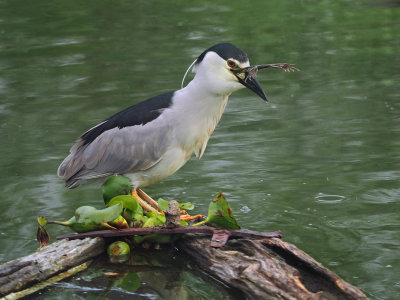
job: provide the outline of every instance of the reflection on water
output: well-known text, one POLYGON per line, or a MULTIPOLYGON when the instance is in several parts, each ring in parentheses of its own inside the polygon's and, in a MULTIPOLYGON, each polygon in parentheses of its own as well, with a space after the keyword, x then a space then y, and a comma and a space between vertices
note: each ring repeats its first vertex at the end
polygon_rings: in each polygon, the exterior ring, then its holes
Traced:
POLYGON ((64 281, 53 284, 40 292, 26 298, 31 299, 64 299, 69 296, 75 299, 90 299, 94 298, 109 299, 176 299, 187 300, 196 299, 200 300, 211 299, 241 299, 236 297, 233 291, 218 286, 206 277, 195 270, 185 262, 186 258, 178 253, 173 254, 167 248, 155 251, 150 249, 147 254, 141 250, 136 249, 135 253, 128 263, 122 264, 110 264, 106 255, 97 258, 90 268, 64 281))
MULTIPOLYGON (((366 1, 335 1, 309 2, 257 1, 220 5, 210 2, 197 3, 190 0, 175 6, 170 3, 89 1, 83 4, 63 0, 31 4, 7 0, 0 3, 1 36, 0 41, 0 181, 1 199, 0 262, 35 251, 35 217, 40 214, 50 219, 68 219, 79 205, 102 206, 99 185, 85 186, 75 190, 66 190, 56 175, 57 167, 78 135, 100 121, 123 108, 157 94, 179 87, 184 71, 197 55, 212 44, 223 41, 231 41, 247 51, 253 63, 291 62, 303 71, 288 74, 275 69, 258 73, 271 103, 264 103, 249 91, 241 91, 233 95, 201 161, 193 159, 172 177, 148 188, 147 192, 157 197, 194 202, 201 213, 206 213, 208 203, 218 191, 225 193, 242 227, 267 231, 282 229, 287 241, 293 242, 347 280, 365 290, 371 299, 395 299, 400 291, 399 260, 399 184, 400 148, 398 26, 400 9, 366 1)), ((52 236, 66 232, 61 228, 52 228, 52 236)), ((198 294, 207 290, 207 284, 199 285, 198 294)))

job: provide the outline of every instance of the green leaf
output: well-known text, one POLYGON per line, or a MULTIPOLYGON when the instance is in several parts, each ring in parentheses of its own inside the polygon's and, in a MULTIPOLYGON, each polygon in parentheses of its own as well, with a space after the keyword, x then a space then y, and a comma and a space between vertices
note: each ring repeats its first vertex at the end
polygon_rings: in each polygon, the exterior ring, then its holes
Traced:
POLYGON ((136 219, 134 220, 141 221, 143 218, 143 210, 141 206, 135 198, 130 195, 120 195, 113 198, 108 202, 106 206, 109 207, 114 205, 118 203, 122 203, 123 207, 125 210, 124 217, 125 217, 129 220, 136 219))
POLYGON ((168 207, 169 203, 170 202, 161 198, 159 198, 157 202, 159 206, 159 208, 161 211, 165 211, 168 207))
MULTIPOLYGON (((157 200, 160 210, 165 211, 168 207, 170 201, 165 200, 161 198, 159 198, 158 201, 157 200)), ((187 203, 178 203, 181 210, 192 210, 194 209, 194 205, 190 202, 185 202, 187 203)))
POLYGON ((114 220, 119 217, 123 210, 123 206, 121 202, 113 206, 103 209, 99 210, 93 207, 89 206, 82 206, 75 210, 75 216, 76 222, 86 224, 90 224, 94 223, 97 224, 102 223, 106 223, 114 220))
POLYGON ((112 175, 105 181, 103 185, 102 190, 103 199, 106 205, 107 205, 110 200, 115 197, 119 195, 130 195, 132 190, 132 185, 130 179, 122 175, 112 175))
POLYGON ((185 202, 187 203, 179 203, 179 208, 182 210, 192 210, 194 209, 194 205, 190 202, 185 202))
POLYGON ((207 224, 213 225, 218 227, 234 229, 238 229, 240 228, 235 219, 227 201, 222 193, 219 193, 213 200, 209 205, 208 216, 204 223, 207 224))
POLYGON ((136 292, 139 288, 141 284, 139 275, 138 274, 138 273, 133 272, 129 272, 121 279, 117 279, 113 284, 113 286, 119 287, 124 290, 127 291, 132 292, 136 292))
POLYGON ((39 216, 37 219, 38 222, 41 227, 42 227, 46 226, 47 222, 47 221, 43 216, 39 216))
POLYGON ((111 207, 99 210, 93 207, 89 206, 82 206, 76 209, 75 214, 72 218, 65 222, 52 221, 47 223, 63 225, 71 227, 72 230, 79 233, 96 230, 105 229, 114 229, 116 228, 106 223, 113 221, 119 217, 121 213, 123 208, 122 203, 118 203, 118 204, 111 207))
POLYGON ((117 196, 112 198, 106 205, 106 207, 110 207, 117 204, 121 202, 123 206, 123 208, 129 209, 129 210, 133 211, 137 210, 137 207, 141 205, 138 204, 138 202, 133 196, 129 195, 119 195, 117 196))
POLYGON ((77 221, 76 220, 75 216, 72 217, 72 218, 65 222, 58 222, 54 224, 59 224, 64 226, 68 226, 74 231, 78 233, 82 233, 90 231, 108 229, 117 229, 105 222, 97 223, 91 222, 81 223, 77 221))
POLYGON ((154 212, 150 212, 146 213, 146 216, 149 218, 144 222, 143 227, 156 227, 165 224, 165 215, 161 214, 156 211, 152 211, 154 212))
POLYGON ((80 233, 96 230, 109 229, 117 229, 105 222, 95 223, 96 222, 86 220, 85 222, 78 222, 75 217, 74 215, 73 217, 66 221, 48 221, 48 224, 56 224, 69 227, 74 231, 80 233))
MULTIPOLYGON (((91 231, 103 229, 101 224, 91 223, 81 223, 76 220, 75 216, 72 217, 72 218, 64 223, 69 224, 64 226, 69 226, 72 230, 78 233, 81 233, 91 231)), ((64 224, 58 223, 62 225, 64 224)))
POLYGON ((119 229, 125 229, 129 228, 129 226, 125 218, 120 215, 119 217, 112 221, 108 222, 108 224, 119 229))

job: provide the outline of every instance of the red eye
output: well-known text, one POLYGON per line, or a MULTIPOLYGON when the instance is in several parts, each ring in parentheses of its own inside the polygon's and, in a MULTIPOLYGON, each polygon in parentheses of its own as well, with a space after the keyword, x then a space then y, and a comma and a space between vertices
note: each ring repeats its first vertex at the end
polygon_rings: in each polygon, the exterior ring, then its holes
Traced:
POLYGON ((227 63, 227 65, 231 68, 235 67, 236 65, 236 63, 232 60, 228 60, 227 63))

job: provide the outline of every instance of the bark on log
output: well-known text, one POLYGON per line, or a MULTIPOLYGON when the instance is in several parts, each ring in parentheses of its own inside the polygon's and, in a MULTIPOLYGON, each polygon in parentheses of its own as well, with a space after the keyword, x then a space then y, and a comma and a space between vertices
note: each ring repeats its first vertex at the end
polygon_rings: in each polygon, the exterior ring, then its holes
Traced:
POLYGON ((33 284, 41 282, 63 271, 78 265, 100 254, 105 251, 105 241, 101 238, 95 238, 93 239, 87 238, 82 240, 72 240, 74 241, 63 240, 44 247, 33 254, 0 265, 0 297, 7 295, 12 292, 20 290, 33 284))
POLYGON ((367 299, 362 291, 341 279, 334 273, 323 266, 308 255, 293 245, 275 238, 271 239, 257 240, 242 239, 230 240, 224 247, 215 249, 209 246, 210 242, 209 237, 186 237, 178 241, 178 246, 194 259, 198 266, 206 272, 231 287, 242 291, 248 299, 294 299, 343 299, 360 300, 367 299))

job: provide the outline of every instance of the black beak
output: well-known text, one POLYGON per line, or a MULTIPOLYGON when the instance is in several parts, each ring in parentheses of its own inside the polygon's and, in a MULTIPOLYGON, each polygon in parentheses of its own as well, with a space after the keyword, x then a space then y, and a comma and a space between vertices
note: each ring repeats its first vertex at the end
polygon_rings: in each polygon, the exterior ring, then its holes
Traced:
POLYGON ((261 86, 257 79, 255 77, 255 73, 254 73, 250 71, 251 67, 247 67, 249 68, 245 68, 235 71, 237 70, 232 70, 232 71, 237 78, 240 83, 251 90, 264 100, 268 101, 264 91, 261 86))
POLYGON ((267 101, 268 101, 264 91, 256 78, 248 75, 247 73, 246 76, 243 80, 238 77, 240 83, 251 90, 264 100, 267 101))

